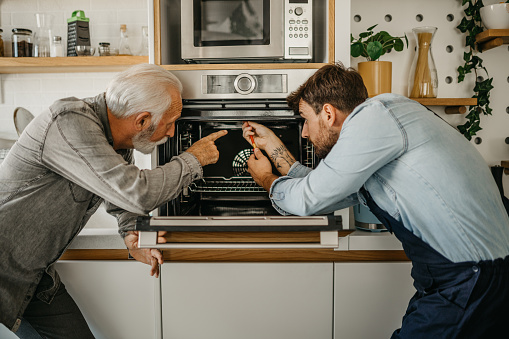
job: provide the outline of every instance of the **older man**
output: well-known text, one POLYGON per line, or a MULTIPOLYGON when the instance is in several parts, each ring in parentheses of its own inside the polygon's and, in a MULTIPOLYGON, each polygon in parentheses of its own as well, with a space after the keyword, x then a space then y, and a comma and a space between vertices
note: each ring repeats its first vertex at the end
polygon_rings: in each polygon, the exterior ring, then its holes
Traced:
POLYGON ((258 148, 248 162, 249 170, 255 180, 267 190, 274 205, 281 213, 304 215, 328 213, 338 209, 360 203, 367 206, 401 242, 406 253, 413 265, 412 274, 417 292, 410 302, 401 327, 393 333, 393 338, 505 338, 509 299, 509 218, 494 180, 483 158, 467 140, 444 121, 418 103, 400 95, 386 94, 369 99, 361 77, 354 70, 331 64, 323 67, 287 98, 288 104, 306 120, 301 134, 313 143, 317 155, 323 159, 315 170, 310 170, 296 161, 273 132, 261 125, 251 122, 244 124, 244 136, 249 142, 251 135, 259 147, 266 151, 283 176, 279 177, 272 173, 269 161, 258 148))
POLYGON ((30 124, 10 151, 0 168, 0 321, 22 338, 36 334, 53 338, 89 338, 93 337, 81 313, 61 282, 53 265, 104 200, 108 211, 117 218, 121 234, 133 258, 151 265, 151 275, 158 275, 158 264, 163 262, 161 253, 154 249, 137 249, 137 233, 132 231, 137 215, 145 215, 163 203, 175 197, 183 188, 202 176, 202 166, 217 162, 219 155, 214 141, 228 132, 219 131, 200 140, 182 154, 173 158, 169 163, 152 170, 140 170, 133 162, 133 149, 148 153, 172 136, 182 108, 181 97, 182 85, 174 75, 159 66, 145 64, 135 66, 117 75, 110 83, 105 93, 86 99, 68 98, 57 101, 30 124))

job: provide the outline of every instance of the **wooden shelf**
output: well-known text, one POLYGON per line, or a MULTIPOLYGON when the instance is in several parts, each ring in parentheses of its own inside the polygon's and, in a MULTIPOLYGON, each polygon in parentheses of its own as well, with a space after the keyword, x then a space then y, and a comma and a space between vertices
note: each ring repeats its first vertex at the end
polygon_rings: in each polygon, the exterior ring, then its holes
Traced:
POLYGON ((476 42, 478 46, 478 50, 482 52, 486 51, 493 48, 497 47, 503 44, 509 44, 509 29, 490 29, 482 32, 476 35, 476 42))
POLYGON ((464 114, 467 110, 466 106, 472 106, 477 105, 477 98, 409 98, 420 103, 426 106, 446 106, 445 112, 448 114, 464 114))
POLYGON ((136 64, 144 63, 148 63, 148 56, 87 56, 85 57, 46 57, 42 58, 32 57, 21 58, 7 57, 0 58, 0 74, 27 73, 53 73, 76 72, 98 72, 119 71, 136 64))
POLYGON ((171 71, 178 70, 243 70, 247 69, 251 70, 270 69, 318 69, 327 64, 325 63, 256 63, 252 64, 183 64, 161 65, 160 66, 166 69, 171 71))

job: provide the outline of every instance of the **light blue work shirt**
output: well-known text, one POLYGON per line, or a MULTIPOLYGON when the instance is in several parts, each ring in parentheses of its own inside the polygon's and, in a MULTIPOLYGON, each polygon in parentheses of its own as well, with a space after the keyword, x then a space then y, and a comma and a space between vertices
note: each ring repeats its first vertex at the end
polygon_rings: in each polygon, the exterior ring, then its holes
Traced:
POLYGON ((453 262, 491 260, 509 255, 509 219, 489 167, 474 146, 463 136, 439 117, 418 103, 402 96, 393 94, 384 94, 371 99, 356 107, 344 122, 338 140, 327 157, 320 162, 316 169, 311 170, 299 163, 294 164, 287 175, 279 178, 271 185, 270 196, 274 207, 282 214, 306 215, 323 214, 360 203, 366 206, 364 196, 358 191, 364 186, 378 205, 426 243, 453 262))

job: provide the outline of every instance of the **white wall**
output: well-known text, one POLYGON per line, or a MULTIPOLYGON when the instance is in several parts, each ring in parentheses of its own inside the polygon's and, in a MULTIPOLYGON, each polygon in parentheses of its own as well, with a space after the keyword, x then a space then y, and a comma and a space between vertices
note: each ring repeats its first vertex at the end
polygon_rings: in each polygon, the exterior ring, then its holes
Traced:
MULTIPOLYGON (((36 32, 36 26, 35 13, 48 13, 54 15, 53 35, 62 36, 63 46, 67 45, 67 18, 70 18, 74 10, 81 9, 90 20, 91 45, 97 48, 99 42, 105 41, 110 42, 112 47, 118 47, 120 34, 120 24, 126 24, 128 29, 130 44, 134 54, 139 49, 141 38, 141 26, 148 26, 148 9, 146 0, 24 0, 1 0, 0 5, 0 27, 4 30, 3 37, 6 56, 11 56, 11 34, 12 28, 27 28, 36 32)), ((16 136, 12 118, 13 110, 19 106, 26 108, 36 115, 48 107, 54 100, 68 96, 85 97, 95 95, 105 90, 108 83, 115 73, 61 73, 59 74, 1 74, 1 83, 0 122, 0 135, 16 136)))
MULTIPOLYGON (((351 30, 354 37, 376 23, 380 24, 374 30, 386 30, 394 36, 399 36, 405 33, 409 39, 410 47, 401 52, 392 52, 381 57, 380 61, 393 61, 393 92, 407 95, 408 88, 407 83, 416 43, 411 28, 423 26, 434 26, 438 28, 432 43, 432 50, 437 69, 439 82, 438 97, 471 97, 473 93, 473 85, 475 80, 473 74, 467 75, 465 81, 457 84, 457 66, 463 66, 463 53, 468 51, 465 47, 465 35, 456 29, 463 17, 463 8, 460 0, 455 1, 433 0, 424 1, 414 0, 357 0, 351 2, 351 30), (420 14, 423 18, 422 22, 418 22, 415 17, 420 14), (446 77, 450 77, 454 80, 449 84, 445 82, 446 77), (360 22, 353 19, 357 14, 361 17, 360 22), (454 17, 451 22, 447 19, 450 13, 454 17), (392 21, 386 21, 387 14, 392 17, 392 21), (448 51, 448 46, 452 46, 452 52, 448 51), (372 6, 376 3, 376 9, 372 6)), ((507 94, 509 90, 508 45, 504 45, 477 55, 484 60, 484 64, 493 80, 494 88, 491 92, 491 107, 493 111, 492 116, 481 116, 481 125, 483 129, 473 138, 478 137, 482 138, 482 143, 475 146, 490 166, 499 165, 502 160, 509 160, 509 146, 505 142, 505 138, 509 136, 509 101, 507 94)), ((447 115, 444 111, 444 107, 434 106, 430 108, 455 127, 466 122, 465 115, 447 115)), ((366 61, 360 57, 351 59, 351 65, 356 68, 359 61, 366 61)), ((504 183, 506 194, 509 190, 509 176, 504 175, 504 183)), ((495 0, 484 0, 485 5, 499 2, 495 0)), ((486 75, 481 72, 482 76, 486 79, 486 75)))

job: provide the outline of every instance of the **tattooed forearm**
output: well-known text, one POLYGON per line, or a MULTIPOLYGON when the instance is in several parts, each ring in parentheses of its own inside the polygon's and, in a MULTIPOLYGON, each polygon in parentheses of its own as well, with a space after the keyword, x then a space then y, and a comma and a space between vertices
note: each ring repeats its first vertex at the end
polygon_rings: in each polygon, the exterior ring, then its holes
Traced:
POLYGON ((290 168, 295 162, 295 159, 285 146, 282 144, 273 149, 270 155, 270 157, 275 166, 281 174, 286 175, 290 168))

